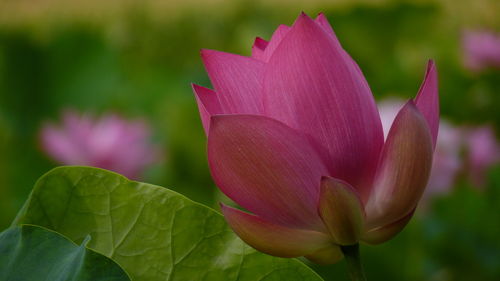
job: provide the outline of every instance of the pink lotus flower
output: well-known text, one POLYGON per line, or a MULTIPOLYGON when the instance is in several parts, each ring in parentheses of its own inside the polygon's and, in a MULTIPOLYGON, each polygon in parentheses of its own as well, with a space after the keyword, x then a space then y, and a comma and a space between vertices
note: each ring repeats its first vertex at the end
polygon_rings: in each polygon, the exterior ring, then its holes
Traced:
POLYGON ((134 179, 139 176, 143 170, 157 159, 158 149, 149 143, 150 134, 149 129, 143 121, 127 121, 115 115, 106 115, 98 119, 87 115, 80 115, 71 111, 64 112, 61 126, 49 123, 43 126, 41 133, 41 139, 43 148, 49 156, 59 163, 66 165, 82 165, 99 167, 117 172, 134 179))
POLYGON ((314 20, 302 13, 292 27, 280 25, 269 42, 257 37, 252 50, 252 57, 247 57, 211 50, 202 50, 202 58, 215 90, 194 86, 203 125, 208 136, 208 156, 210 169, 216 185, 229 197, 251 213, 222 205, 222 211, 230 226, 246 243, 263 252, 280 257, 295 257, 302 256, 319 263, 334 263, 343 257, 339 246, 356 244, 360 241, 376 244, 388 240, 401 230, 411 217, 427 182, 438 128, 438 100, 436 71, 433 61, 429 62, 425 79, 415 99, 408 101, 397 115, 385 143, 379 115, 369 87, 359 67, 341 46, 325 17, 321 14, 314 20))
POLYGON ((469 30, 464 32, 462 40, 464 55, 465 66, 474 71, 479 71, 489 67, 500 68, 500 35, 489 31, 473 31, 469 30))

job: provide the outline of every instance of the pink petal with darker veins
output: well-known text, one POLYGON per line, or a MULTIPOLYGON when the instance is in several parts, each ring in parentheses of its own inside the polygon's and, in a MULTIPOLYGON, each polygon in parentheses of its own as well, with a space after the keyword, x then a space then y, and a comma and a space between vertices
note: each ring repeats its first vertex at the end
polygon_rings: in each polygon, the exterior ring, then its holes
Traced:
POLYGON ((330 34, 303 13, 282 41, 265 67, 263 90, 265 115, 275 118, 307 134, 315 142, 317 147, 325 157, 332 176, 347 181, 357 189, 364 200, 367 196, 383 142, 383 134, 379 116, 373 97, 365 79, 357 67, 345 56, 345 51, 335 44, 330 34))
POLYGON ((325 30, 325 32, 326 32, 334 38, 334 40, 338 42, 336 35, 333 29, 328 21, 326 17, 323 13, 320 13, 315 20, 315 22, 325 30))
POLYGON ((330 238, 327 234, 315 231, 300 229, 290 228, 278 225, 267 221, 257 216, 223 205, 222 204, 221 208, 225 218, 230 226, 241 239, 254 248, 260 251, 274 256, 290 258, 311 254, 319 250, 333 246, 330 238))
POLYGON ((265 40, 259 37, 257 37, 254 42, 253 46, 252 47, 252 57, 259 60, 264 61, 265 61, 264 56, 264 52, 269 43, 265 40))
POLYGON ((260 114, 262 111, 262 99, 261 94, 262 74, 264 63, 253 58, 212 50, 201 50, 202 58, 211 81, 218 95, 222 110, 226 113, 243 114, 260 114))
POLYGON ((267 62, 268 62, 270 58, 273 54, 276 49, 279 45, 290 29, 290 27, 285 25, 280 25, 274 32, 268 45, 267 45, 262 58, 262 61, 267 62))
POLYGON ((415 103, 420 111, 426 119, 430 130, 433 142, 433 148, 435 148, 436 144, 439 126, 439 105, 438 84, 438 80, 436 67, 433 61, 431 59, 428 63, 427 69, 424 80, 421 86, 415 99, 415 103))
POLYGON ((263 116, 247 115, 217 115, 212 117, 208 141, 208 154, 210 170, 217 186, 230 198, 243 207, 264 219, 274 223, 290 227, 323 231, 324 227, 317 213, 320 179, 327 171, 319 156, 304 136, 280 122, 263 116))

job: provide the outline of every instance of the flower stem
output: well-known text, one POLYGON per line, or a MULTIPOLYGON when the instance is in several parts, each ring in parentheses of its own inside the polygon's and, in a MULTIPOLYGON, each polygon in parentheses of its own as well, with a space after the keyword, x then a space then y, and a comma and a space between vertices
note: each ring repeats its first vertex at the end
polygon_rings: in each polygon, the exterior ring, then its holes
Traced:
POLYGON ((359 245, 360 244, 355 244, 353 245, 345 246, 341 246, 341 249, 343 253, 346 260, 350 278, 353 281, 366 281, 366 280, 360 258, 359 245))

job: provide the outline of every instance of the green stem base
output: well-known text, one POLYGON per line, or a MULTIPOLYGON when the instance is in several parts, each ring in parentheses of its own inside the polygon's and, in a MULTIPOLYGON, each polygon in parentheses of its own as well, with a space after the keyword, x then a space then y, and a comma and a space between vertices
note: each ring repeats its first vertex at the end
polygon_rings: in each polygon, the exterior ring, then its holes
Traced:
POLYGON ((366 281, 366 280, 360 258, 359 244, 353 244, 355 245, 344 246, 340 246, 346 260, 350 278, 353 281, 366 281))

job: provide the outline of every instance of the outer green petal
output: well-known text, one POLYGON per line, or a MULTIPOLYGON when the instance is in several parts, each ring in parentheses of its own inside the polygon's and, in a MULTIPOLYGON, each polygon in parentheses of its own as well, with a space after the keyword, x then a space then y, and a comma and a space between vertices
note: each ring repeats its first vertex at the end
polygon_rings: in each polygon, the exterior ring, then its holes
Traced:
POLYGON ((268 222, 257 216, 221 204, 223 214, 231 227, 241 239, 254 248, 270 255, 287 258, 304 256, 315 252, 321 249, 329 247, 332 243, 330 237, 323 233, 315 231, 291 228, 282 226, 268 222))
POLYGON ((361 240, 366 243, 374 245, 382 243, 387 241, 391 239, 399 233, 408 223, 413 215, 414 211, 411 212, 411 213, 399 220, 395 222, 388 225, 370 230, 365 233, 361 236, 361 240))
POLYGON ((409 214, 416 206, 427 184, 432 163, 432 140, 429 128, 426 121, 413 102, 409 101, 400 111, 396 117, 390 130, 385 144, 382 153, 373 188, 365 209, 367 216, 367 228, 371 229, 383 226, 399 220, 409 214))
POLYGON ((324 265, 333 264, 339 261, 343 258, 343 254, 339 246, 333 245, 330 246, 326 248, 322 249, 321 249, 312 254, 305 256, 307 259, 315 263, 324 265))
POLYGON ((321 217, 327 228, 337 244, 344 245, 351 245, 357 243, 360 235, 363 229, 364 221, 364 213, 362 203, 355 190, 347 183, 337 179, 329 177, 323 177, 321 184, 321 190, 318 210, 321 217))

